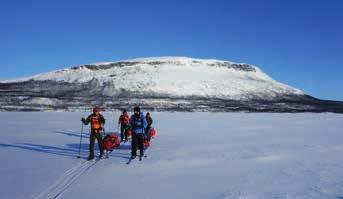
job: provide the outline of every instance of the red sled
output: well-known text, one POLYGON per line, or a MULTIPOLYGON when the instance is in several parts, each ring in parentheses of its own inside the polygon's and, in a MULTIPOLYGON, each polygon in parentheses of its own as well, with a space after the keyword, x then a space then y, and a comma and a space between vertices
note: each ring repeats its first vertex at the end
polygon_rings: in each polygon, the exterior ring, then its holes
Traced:
POLYGON ((111 151, 120 146, 120 140, 119 136, 115 133, 108 133, 103 140, 103 144, 104 150, 111 151))
POLYGON ((127 137, 128 139, 132 137, 132 133, 131 129, 128 129, 126 132, 127 137))
POLYGON ((145 149, 149 147, 150 146, 150 142, 145 139, 144 140, 144 147, 145 149))
POLYGON ((151 138, 155 138, 156 134, 156 130, 153 128, 152 128, 149 133, 151 138))

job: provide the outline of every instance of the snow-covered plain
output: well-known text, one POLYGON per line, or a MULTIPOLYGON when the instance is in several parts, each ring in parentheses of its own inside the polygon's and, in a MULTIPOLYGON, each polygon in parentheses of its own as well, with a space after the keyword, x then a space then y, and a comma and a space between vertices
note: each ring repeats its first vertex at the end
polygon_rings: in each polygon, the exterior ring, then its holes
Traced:
MULTIPOLYGON (((31 113, 1 112, 0 116, 2 131, 0 135, 1 180, 0 198, 8 199, 19 198, 81 198, 85 199, 89 198, 166 199, 193 199, 278 198, 343 198, 343 115, 333 114, 292 114, 248 113, 152 113, 158 134, 147 151, 148 157, 141 162, 135 160, 127 165, 130 153, 128 144, 110 153, 110 158, 98 161, 85 162, 88 151, 88 135, 84 137, 82 144, 82 159, 77 159, 81 124, 80 118, 88 113, 39 112, 31 113)), ((106 131, 117 131, 116 121, 120 112, 103 114, 107 118, 106 131)), ((83 132, 89 132, 87 127, 83 132)))

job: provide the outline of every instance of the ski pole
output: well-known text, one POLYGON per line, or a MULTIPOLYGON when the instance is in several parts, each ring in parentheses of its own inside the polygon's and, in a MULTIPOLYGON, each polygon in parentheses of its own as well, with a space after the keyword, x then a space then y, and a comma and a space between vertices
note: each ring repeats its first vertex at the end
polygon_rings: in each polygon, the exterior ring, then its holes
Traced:
POLYGON ((80 140, 79 148, 79 152, 77 158, 80 158, 81 142, 82 142, 83 126, 84 126, 82 122, 81 127, 80 140))

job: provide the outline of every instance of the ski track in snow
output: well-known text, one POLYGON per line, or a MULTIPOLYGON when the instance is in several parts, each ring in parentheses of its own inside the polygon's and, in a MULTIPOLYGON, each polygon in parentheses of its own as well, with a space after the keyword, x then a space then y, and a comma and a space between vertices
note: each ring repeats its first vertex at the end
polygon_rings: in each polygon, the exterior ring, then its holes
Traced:
POLYGON ((62 195, 65 190, 67 190, 70 185, 78 178, 83 174, 92 168, 99 160, 94 160, 96 161, 86 161, 73 167, 65 172, 57 181, 46 189, 39 195, 33 198, 34 199, 52 199, 50 198, 57 199, 62 199, 63 197, 62 195))

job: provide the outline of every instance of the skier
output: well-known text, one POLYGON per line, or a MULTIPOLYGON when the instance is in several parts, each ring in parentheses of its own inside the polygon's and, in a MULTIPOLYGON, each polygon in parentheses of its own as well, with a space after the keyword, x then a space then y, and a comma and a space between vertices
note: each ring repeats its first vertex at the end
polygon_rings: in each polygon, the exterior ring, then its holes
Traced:
POLYGON ((128 140, 128 136, 127 133, 129 122, 129 116, 126 110, 124 109, 121 116, 119 118, 118 122, 118 126, 120 125, 121 138, 120 142, 122 142, 124 139, 125 137, 125 142, 129 141, 128 140))
POLYGON ((100 113, 100 108, 97 106, 93 108, 93 114, 89 115, 86 120, 84 117, 81 121, 86 125, 89 125, 87 124, 91 123, 91 132, 89 142, 90 140, 89 149, 89 153, 88 160, 92 160, 94 157, 94 149, 95 139, 97 139, 100 152, 99 158, 103 158, 104 152, 102 135, 103 127, 101 127, 105 124, 105 120, 104 118, 100 113))
POLYGON ((146 115, 147 127, 145 129, 145 137, 148 142, 150 142, 151 137, 150 136, 150 131, 152 127, 151 126, 153 122, 152 118, 149 112, 148 111, 146 115))
POLYGON ((144 155, 144 128, 146 128, 147 124, 147 122, 145 118, 143 113, 141 112, 140 107, 138 107, 138 106, 134 108, 134 114, 131 116, 129 124, 132 131, 132 135, 131 154, 131 159, 137 158, 136 157, 137 147, 139 148, 140 152, 140 160, 144 155))

